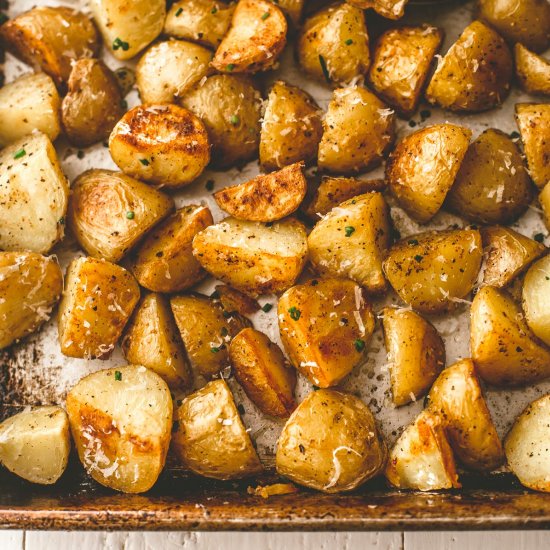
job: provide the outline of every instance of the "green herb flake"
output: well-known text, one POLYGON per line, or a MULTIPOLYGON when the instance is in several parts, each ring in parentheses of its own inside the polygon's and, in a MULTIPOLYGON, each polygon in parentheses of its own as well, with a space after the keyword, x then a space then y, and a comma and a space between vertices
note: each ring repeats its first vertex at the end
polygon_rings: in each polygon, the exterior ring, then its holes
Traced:
POLYGON ((211 14, 216 14, 218 12, 218 8, 217 7, 213 7, 211 11, 211 14))
POLYGON ((242 415, 246 414, 246 412, 245 407, 241 404, 240 403, 237 407, 237 409, 240 415, 242 415))
POLYGON ((262 306, 262 310, 266 313, 268 313, 273 307, 274 306, 270 303, 267 303, 262 306))
POLYGON ((301 313, 301 311, 294 306, 289 309, 288 310, 292 319, 296 321, 300 319, 301 313))
POLYGON ((350 38, 348 39, 344 42, 344 44, 349 46, 349 45, 353 44, 353 40, 350 38))
POLYGON ((543 233, 538 233, 533 236, 534 240, 539 243, 543 243, 545 239, 545 237, 543 233))
POLYGON ((355 231, 355 228, 352 226, 346 226, 345 229, 345 235, 346 237, 350 237, 355 231))
POLYGON ((331 82, 329 73, 325 59, 322 55, 319 55, 319 61, 325 80, 329 83, 331 82))
POLYGON ((360 339, 356 339, 354 342, 354 346, 357 352, 361 352, 363 351, 365 347, 365 343, 364 341, 360 339))
POLYGON ((121 49, 124 51, 128 51, 129 49, 129 43, 122 40, 118 37, 113 41, 112 48, 114 51, 121 49))
POLYGON ((423 256, 421 255, 415 255, 414 258, 417 262, 421 262, 423 260, 423 256))
POLYGON ((239 116, 234 114, 235 115, 232 115, 230 119, 230 123, 234 126, 236 126, 239 124, 240 120, 239 116))
POLYGON ((211 353, 217 353, 222 349, 221 345, 220 347, 216 347, 214 346, 210 348, 211 353))
POLYGON ((262 20, 265 20, 270 17, 270 12, 265 12, 261 17, 262 20))
POLYGON ((126 212, 126 218, 130 220, 134 219, 135 218, 135 214, 134 211, 130 211, 126 212))
POLYGON ((145 166, 149 166, 150 165, 150 161, 146 159, 139 159, 140 163, 145 166))
POLYGON ((175 14, 175 17, 179 17, 181 14, 182 12, 183 14, 183 10, 180 6, 180 8, 178 8, 175 14))
POLYGON ((205 189, 208 191, 212 191, 214 188, 214 181, 212 180, 208 180, 205 184, 205 189))
POLYGON ((412 246, 415 246, 419 244, 418 240, 416 239, 410 239, 409 241, 408 239, 408 244, 412 246))
POLYGON ((62 217, 58 220, 58 224, 63 225, 65 224, 65 219, 66 218, 62 217))
POLYGON ((19 159, 25 156, 26 154, 26 153, 25 149, 22 148, 15 152, 13 156, 14 159, 19 159))
POLYGON ((509 136, 511 139, 516 139, 520 137, 520 134, 516 131, 514 131, 510 133, 509 136))
POLYGON ((121 381, 122 379, 122 375, 121 371, 116 370, 114 374, 114 377, 116 381, 121 381))
POLYGON ((227 71, 231 72, 235 69, 235 65, 232 63, 231 63, 227 65, 227 71))
POLYGON ((222 337, 224 337, 228 335, 228 329, 226 327, 222 327, 220 333, 222 337))

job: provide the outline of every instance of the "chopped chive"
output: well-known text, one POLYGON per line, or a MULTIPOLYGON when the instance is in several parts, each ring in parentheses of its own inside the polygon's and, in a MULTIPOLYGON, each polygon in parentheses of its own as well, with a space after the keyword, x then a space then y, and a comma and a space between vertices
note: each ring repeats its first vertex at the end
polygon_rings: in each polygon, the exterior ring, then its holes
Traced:
POLYGON ((330 76, 325 59, 322 55, 319 55, 319 62, 325 79, 329 84, 330 82, 330 76))
POLYGON ((345 45, 349 45, 348 46, 352 44, 353 42, 354 41, 350 38, 351 39, 347 39, 345 42, 345 45))
POLYGON ((356 339, 354 343, 355 349, 358 351, 356 352, 361 352, 363 351, 365 347, 365 343, 364 341, 360 339, 356 339))
POLYGON ((262 310, 266 313, 268 313, 273 307, 274 306, 270 303, 267 303, 262 306, 262 310))
POLYGON ((301 313, 301 311, 295 307, 294 306, 289 309, 288 310, 292 319, 296 321, 300 319, 301 313))
POLYGON ((208 180, 205 184, 205 189, 208 191, 212 191, 214 188, 214 181, 212 180, 208 180))
POLYGON ((543 243, 545 239, 545 237, 543 233, 538 233, 533 236, 535 237, 533 237, 536 242, 543 243))
POLYGON ((124 51, 128 51, 129 49, 129 43, 122 40, 118 37, 113 41, 112 48, 114 51, 121 49, 124 51))
POLYGON ((220 347, 214 347, 214 346, 210 348, 211 353, 217 353, 222 349, 221 345, 220 347))
POLYGON ((345 229, 345 235, 346 237, 350 237, 355 231, 355 228, 352 226, 346 226, 345 229))
POLYGON ((265 20, 270 17, 270 12, 265 12, 261 17, 262 20, 265 20))
POLYGON ((14 159, 19 159, 26 155, 26 153, 25 149, 22 148, 15 152, 13 156, 14 159))
POLYGON ((126 214, 126 218, 130 220, 134 219, 135 218, 135 214, 134 211, 128 211, 126 214))
POLYGON ((183 10, 180 6, 180 9, 179 7, 175 14, 176 17, 179 17, 183 11, 183 10))
POLYGON ((235 115, 232 115, 230 119, 230 123, 234 126, 238 125, 240 121, 240 120, 239 116, 234 114, 235 115))
POLYGON ((114 374, 114 377, 116 381, 121 381, 122 379, 122 373, 120 371, 116 370, 114 374))
POLYGON ((139 159, 140 163, 145 166, 149 166, 150 163, 149 160, 145 159, 139 159))
POLYGON ((410 239, 409 241, 408 239, 408 244, 411 245, 418 245, 419 243, 417 239, 410 239))
POLYGON ((514 131, 510 133, 509 136, 511 139, 516 139, 520 137, 520 134, 516 131, 514 131))
POLYGON ((235 69, 235 65, 232 63, 231 63, 227 65, 227 69, 230 73, 231 72, 235 69))
POLYGON ((58 224, 63 225, 65 224, 65 219, 66 218, 62 217, 58 220, 58 224))
POLYGON ((79 159, 83 159, 85 155, 84 151, 80 150, 78 150, 77 153, 77 158, 79 159))
POLYGON ((414 258, 417 262, 421 262, 423 260, 423 256, 421 255, 415 255, 414 258))
POLYGON ((213 7, 211 11, 211 14, 216 14, 218 11, 217 7, 213 7))
POLYGON ((240 403, 237 407, 237 409, 240 415, 244 415, 246 412, 246 411, 243 405, 241 404, 240 403))

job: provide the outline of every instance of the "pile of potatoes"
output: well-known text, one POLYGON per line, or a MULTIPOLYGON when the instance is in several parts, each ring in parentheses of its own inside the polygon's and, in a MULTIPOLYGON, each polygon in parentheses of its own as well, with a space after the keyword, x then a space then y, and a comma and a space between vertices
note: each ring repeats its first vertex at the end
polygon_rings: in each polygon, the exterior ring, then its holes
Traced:
MULTIPOLYGON (((121 492, 140 493, 154 486, 171 451, 182 466, 202 476, 224 480, 254 476, 265 469, 226 379, 228 369, 261 413, 284 421, 276 452, 276 472, 292 482, 329 493, 352 490, 380 473, 400 489, 429 490, 459 488, 461 469, 489 472, 506 463, 526 487, 550 492, 550 394, 530 404, 501 444, 484 396, 484 387, 521 387, 550 377, 550 256, 542 235, 532 239, 511 228, 538 196, 544 221, 550 231, 550 103, 550 62, 539 54, 550 46, 550 4, 544 0, 514 0, 515 11, 501 8, 512 0, 478 0, 476 16, 447 51, 439 55, 444 30, 430 25, 394 26, 373 40, 369 33, 370 8, 389 20, 401 18, 408 0, 350 0, 319 7, 305 0, 175 1, 167 11, 165 0, 92 0, 91 17, 66 7, 36 7, 0 25, 2 46, 36 70, 0 87, 0 348, 6 348, 39 329, 56 307, 60 349, 67 358, 106 359, 119 344, 128 364, 91 373, 69 390, 65 407, 43 406, 21 412, 0 423, 0 463, 32 483, 55 484, 67 466, 72 439, 84 468, 97 482, 121 492), (389 450, 369 406, 337 386, 365 360, 379 319, 383 329, 394 406, 402 407, 425 397, 425 408, 389 450), (515 82, 534 99, 515 106, 519 141, 492 127, 475 137, 467 126, 441 122, 398 136, 396 119, 414 115, 422 99, 443 109, 469 114, 499 107, 515 82), (215 192, 212 197, 226 217, 216 220, 207 205, 176 202, 209 166, 222 170, 258 159, 262 174, 215 192), (302 88, 279 79, 266 91, 257 75, 275 69, 292 33, 300 71, 334 89, 326 113, 302 88), (458 310, 472 295, 470 356, 447 367, 445 342, 429 319, 458 310), (53 144, 61 136, 78 149, 104 141, 118 170, 88 169, 69 184, 53 144), (444 208, 463 218, 462 226, 396 237, 389 204, 399 206, 414 223, 427 224, 444 208), (274 306, 257 300, 273 293, 282 348, 253 326, 251 316, 274 306), (113 72, 99 56, 102 44, 117 61, 136 59, 135 83, 142 103, 128 110, 124 98, 133 83, 129 70, 113 72), (82 251, 63 273, 53 253, 68 231, 82 251), (294 398, 298 375, 308 380, 313 389, 300 404, 294 398), (220 282, 211 296, 198 293, 194 287, 209 276, 220 282), (384 163, 384 180, 357 177, 384 163), (380 307, 386 295, 395 295, 402 305, 380 307)), ((291 485, 279 485, 272 492, 294 491, 291 485)))

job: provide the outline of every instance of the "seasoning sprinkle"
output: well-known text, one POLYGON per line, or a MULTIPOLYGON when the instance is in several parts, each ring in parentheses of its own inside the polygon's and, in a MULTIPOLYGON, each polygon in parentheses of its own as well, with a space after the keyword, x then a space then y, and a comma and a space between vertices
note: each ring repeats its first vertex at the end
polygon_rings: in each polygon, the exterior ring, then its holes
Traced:
POLYGON ((355 349, 358 351, 356 352, 361 352, 363 351, 365 347, 365 343, 364 341, 360 339, 356 339, 354 343, 355 349))
POLYGON ((116 370, 114 374, 114 377, 116 381, 121 381, 122 379, 122 375, 121 371, 116 370))
POLYGON ((26 155, 26 153, 25 149, 20 149, 14 153, 13 158, 15 159, 19 159, 26 155))
POLYGON ((345 41, 345 45, 349 45, 348 46, 352 44, 353 42, 354 41, 350 38, 345 41))
POLYGON ((319 55, 319 61, 325 79, 329 84, 330 82, 330 76, 325 59, 322 55, 319 55))
POLYGON ((262 310, 266 313, 268 313, 273 307, 274 306, 270 303, 267 303, 262 306, 262 310))
POLYGON ((300 319, 301 313, 301 311, 294 306, 287 311, 289 312, 292 319, 296 321, 300 319))
POLYGON ((179 7, 175 14, 176 17, 179 17, 183 11, 183 10, 180 6, 180 9, 179 7))
POLYGON ((124 51, 128 51, 129 49, 129 43, 122 40, 118 37, 113 41, 112 48, 114 51, 121 49, 124 51))
POLYGON ((139 159, 140 163, 145 166, 149 166, 150 164, 149 160, 145 159, 139 159))
POLYGON ((238 125, 240 121, 240 120, 239 116, 234 114, 235 115, 232 115, 230 119, 230 123, 234 126, 238 125))
POLYGON ((130 220, 134 219, 135 217, 135 213, 132 211, 128 211, 126 214, 126 218, 130 220))
POLYGON ((261 17, 262 20, 265 20, 270 17, 270 12, 265 12, 261 17))
POLYGON ((414 258, 417 262, 421 262, 423 260, 423 256, 421 255, 415 255, 414 258))
POLYGON ((227 69, 230 73, 231 72, 235 69, 235 65, 231 63, 227 65, 227 69))
POLYGON ((346 237, 350 237, 355 231, 355 228, 352 226, 346 226, 345 229, 345 235, 346 237))

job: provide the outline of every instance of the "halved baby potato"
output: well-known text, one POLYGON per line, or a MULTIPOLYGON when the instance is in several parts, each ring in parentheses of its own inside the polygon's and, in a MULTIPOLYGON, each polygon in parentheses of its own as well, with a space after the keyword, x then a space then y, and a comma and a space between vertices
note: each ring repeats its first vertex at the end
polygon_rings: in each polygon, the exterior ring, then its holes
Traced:
POLYGON ((408 1, 409 0, 345 0, 350 4, 359 8, 364 9, 372 8, 380 15, 386 18, 393 19, 400 19, 404 14, 404 9, 408 1))
POLYGON ((516 76, 522 89, 528 93, 535 94, 550 95, 550 61, 537 54, 532 52, 520 43, 516 43, 514 48, 516 76))
POLYGON ((541 339, 544 343, 550 346, 550 256, 548 255, 543 258, 532 265, 527 272, 524 281, 522 294, 523 302, 523 308, 526 320, 529 327, 537 337, 541 339))

